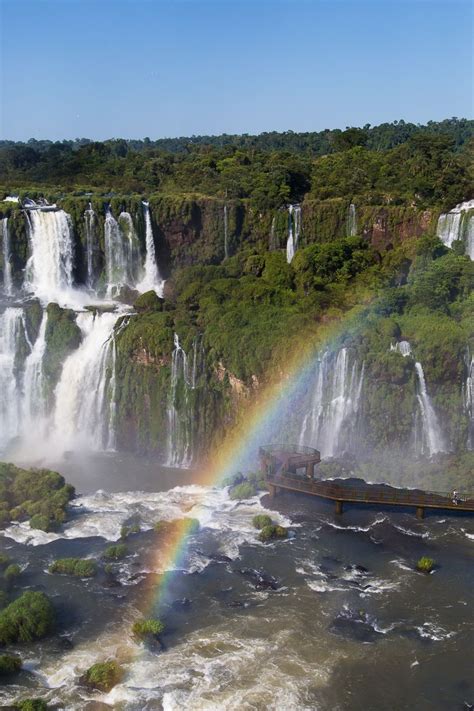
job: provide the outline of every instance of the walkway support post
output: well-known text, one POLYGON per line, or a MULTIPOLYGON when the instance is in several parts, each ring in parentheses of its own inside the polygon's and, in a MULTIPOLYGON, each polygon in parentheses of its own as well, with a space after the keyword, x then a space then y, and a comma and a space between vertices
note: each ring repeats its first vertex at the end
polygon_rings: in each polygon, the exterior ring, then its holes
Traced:
POLYGON ((423 519, 425 514, 425 511, 423 507, 417 507, 416 510, 416 517, 419 519, 423 519))
POLYGON ((337 515, 341 515, 343 512, 343 501, 341 500, 336 500, 335 503, 335 512, 337 515))

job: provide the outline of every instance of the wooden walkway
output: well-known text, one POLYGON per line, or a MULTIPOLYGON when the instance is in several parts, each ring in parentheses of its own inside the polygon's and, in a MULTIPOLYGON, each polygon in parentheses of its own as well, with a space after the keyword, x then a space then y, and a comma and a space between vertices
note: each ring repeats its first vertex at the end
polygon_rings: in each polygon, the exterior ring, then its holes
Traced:
POLYGON ((383 506, 392 506, 415 507, 417 518, 424 518, 425 509, 434 509, 452 511, 474 512, 474 495, 457 491, 456 501, 453 500, 453 493, 429 492, 419 490, 400 489, 386 485, 377 485, 367 484, 361 480, 323 480, 314 478, 314 466, 320 459, 319 451, 306 447, 284 447, 275 445, 260 448, 260 459, 271 498, 281 490, 296 491, 334 501, 336 506, 336 513, 342 514, 344 503, 359 503, 383 506))

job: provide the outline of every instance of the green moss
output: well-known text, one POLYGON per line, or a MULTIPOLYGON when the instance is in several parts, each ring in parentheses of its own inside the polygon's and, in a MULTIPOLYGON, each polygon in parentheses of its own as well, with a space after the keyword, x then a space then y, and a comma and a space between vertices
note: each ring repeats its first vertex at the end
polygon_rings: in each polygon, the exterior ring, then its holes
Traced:
POLYGON ((259 514, 253 517, 252 523, 255 528, 260 530, 266 527, 272 526, 272 520, 270 516, 263 514, 259 514))
POLYGON ((0 654, 0 676, 8 676, 19 672, 22 667, 22 663, 21 659, 18 655, 8 654, 0 654))
POLYGON ((287 529, 281 526, 277 525, 267 525, 262 528, 258 537, 261 542, 267 542, 271 540, 287 538, 288 534, 287 529))
POLYGON ((55 561, 50 565, 48 569, 50 573, 54 573, 84 578, 85 577, 93 577, 97 572, 97 566, 96 561, 92 559, 70 558, 63 558, 55 561))
POLYGON ((3 574, 5 581, 10 582, 14 581, 19 577, 21 573, 21 567, 17 564, 13 563, 13 564, 8 565, 3 574))
POLYGON ((19 710, 17 711, 48 711, 51 707, 42 699, 38 699, 29 698, 16 703, 14 708, 19 710))
POLYGON ((255 485, 249 482, 245 482, 236 486, 231 489, 229 495, 232 500, 241 500, 251 498, 256 495, 257 491, 255 485))
POLYGON ((54 303, 50 303, 47 308, 47 321, 45 337, 46 344, 45 353, 43 360, 43 371, 47 386, 47 391, 45 395, 51 398, 55 386, 59 378, 65 358, 76 349, 80 345, 82 338, 81 330, 77 325, 75 320, 76 316, 73 310, 63 309, 54 303))
POLYGON ((105 550, 103 554, 103 558, 109 560, 119 560, 123 558, 127 555, 128 551, 126 544, 116 544, 111 546, 110 546, 105 550))
POLYGON ((120 534, 122 539, 126 539, 129 535, 140 533, 141 528, 139 524, 137 523, 133 523, 135 524, 131 524, 123 525, 121 528, 121 534, 120 534))
POLYGON ((44 593, 40 592, 27 591, 0 612, 0 644, 6 644, 20 642, 30 642, 44 637, 52 630, 54 623, 54 610, 52 604, 44 593))
POLYGON ((422 556, 418 561, 416 565, 417 570, 424 573, 430 573, 433 569, 435 564, 434 560, 426 556, 422 556))
POLYGON ((97 663, 92 666, 86 671, 81 680, 86 685, 104 692, 108 692, 117 684, 121 681, 124 675, 124 672, 122 668, 116 661, 110 660, 111 661, 97 663))
POLYGON ((136 311, 140 313, 144 313, 150 311, 161 311, 163 301, 159 298, 154 290, 151 290, 140 295, 134 302, 134 307, 136 311))
POLYGON ((157 637, 165 630, 164 624, 159 619, 149 618, 145 618, 136 621, 132 626, 132 633, 135 638, 139 640, 142 640, 149 636, 157 637))

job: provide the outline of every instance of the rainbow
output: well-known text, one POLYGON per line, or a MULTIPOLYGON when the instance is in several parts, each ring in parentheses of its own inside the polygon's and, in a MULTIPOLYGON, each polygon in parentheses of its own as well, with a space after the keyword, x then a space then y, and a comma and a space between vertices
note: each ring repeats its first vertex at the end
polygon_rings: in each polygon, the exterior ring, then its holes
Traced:
MULTIPOLYGON (((312 337, 298 343, 283 375, 280 373, 249 405, 242 419, 235 426, 213 455, 200 468, 193 483, 206 488, 215 487, 237 472, 247 469, 250 462, 255 462, 258 448, 268 440, 269 434, 276 426, 283 409, 287 411, 289 406, 299 397, 303 387, 308 384, 317 354, 323 346, 336 342, 341 333, 343 325, 340 321, 326 326, 312 337)), ((194 523, 193 519, 183 518, 173 523, 168 532, 159 538, 159 548, 152 552, 154 568, 166 571, 155 579, 149 595, 145 595, 143 610, 153 615, 159 611, 171 578, 180 565, 186 552, 186 545, 194 523)), ((360 309, 354 309, 351 316, 343 322, 345 333, 353 317, 360 323, 360 309)), ((198 505, 205 502, 205 491, 198 505)))

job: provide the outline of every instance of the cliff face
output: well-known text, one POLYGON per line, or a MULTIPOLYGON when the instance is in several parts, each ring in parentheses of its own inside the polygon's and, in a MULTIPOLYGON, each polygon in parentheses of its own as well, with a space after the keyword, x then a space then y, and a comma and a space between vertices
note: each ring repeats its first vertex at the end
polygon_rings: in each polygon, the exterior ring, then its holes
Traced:
MULTIPOLYGON (((201 197, 152 196, 149 202, 158 264, 163 277, 168 278, 176 268, 185 266, 218 264, 245 246, 262 250, 285 249, 288 236, 288 212, 286 208, 275 211, 261 212, 245 201, 230 201, 201 197)), ((103 198, 67 196, 55 201, 70 215, 74 236, 75 264, 75 278, 78 284, 85 282, 86 225, 83 212, 91 206, 96 216, 94 231, 93 259, 95 271, 99 274, 103 271, 105 262, 104 227, 106 206, 110 206, 115 218, 123 211, 130 213, 143 253, 145 248, 145 226, 141 198, 137 196, 103 198)), ((365 236, 376 250, 383 252, 406 240, 415 239, 425 232, 434 232, 439 212, 399 206, 378 206, 356 205, 356 233, 365 236)), ((301 206, 301 231, 299 245, 305 246, 315 242, 328 242, 348 235, 349 204, 342 200, 317 201, 306 199, 301 206)), ((17 207, 0 209, 0 217, 8 217, 13 277, 16 284, 21 285, 28 254, 28 226, 26 213, 17 207)), ((0 276, 4 275, 3 254, 0 250, 0 276)))

